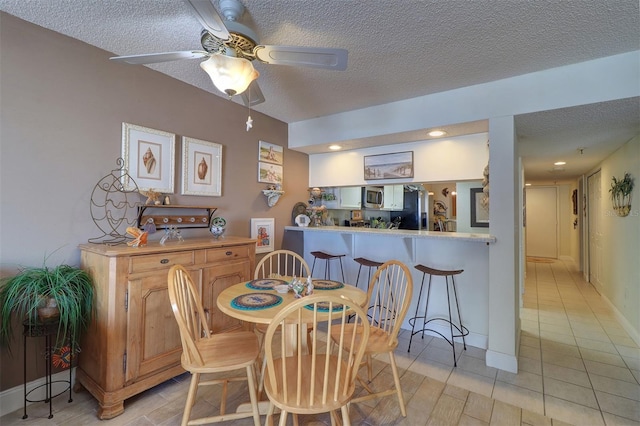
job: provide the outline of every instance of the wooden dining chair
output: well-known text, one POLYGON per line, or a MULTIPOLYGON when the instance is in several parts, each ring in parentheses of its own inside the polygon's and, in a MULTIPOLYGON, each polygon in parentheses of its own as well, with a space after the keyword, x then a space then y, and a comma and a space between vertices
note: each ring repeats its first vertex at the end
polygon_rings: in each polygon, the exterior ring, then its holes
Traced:
POLYGON ((295 276, 299 278, 307 278, 310 274, 310 269, 306 261, 299 255, 293 251, 285 250, 276 250, 263 257, 258 263, 254 272, 254 279, 290 277, 295 276))
MULTIPOLYGON (((310 276, 310 269, 303 257, 292 251, 288 250, 276 250, 264 256, 258 263, 254 272, 254 279, 274 278, 291 277, 295 276, 302 279, 310 276)), ((262 345, 262 344, 268 324, 256 324, 254 328, 262 345)), ((266 365, 263 360, 259 388, 260 393, 263 387, 263 382, 262 378, 266 365)), ((261 349, 260 353, 263 353, 261 349)))
POLYGON ((213 334, 209 331, 200 296, 187 270, 180 265, 174 265, 168 273, 168 291, 172 309, 179 328, 183 351, 181 358, 182 367, 192 375, 181 425, 186 425, 211 423, 243 418, 252 417, 256 426, 260 424, 256 387, 255 367, 259 352, 259 344, 256 335, 249 331, 243 331, 213 334), (196 397, 198 387, 222 383, 222 395, 219 415, 189 420, 196 397), (225 414, 227 386, 229 382, 247 380, 252 412, 225 414), (227 372, 245 368, 247 375, 200 381, 201 374, 227 372))
POLYGON ((294 424, 297 424, 295 416, 307 414, 331 413, 332 425, 337 415, 335 410, 341 409, 343 425, 350 425, 347 405, 351 400, 355 391, 355 382, 369 336, 369 327, 365 311, 354 302, 341 296, 323 293, 304 297, 292 303, 277 314, 267 330, 265 338, 265 353, 267 361, 267 367, 265 379, 265 389, 270 401, 266 424, 270 424, 276 406, 281 410, 280 425, 285 425, 289 413, 294 414, 294 424), (311 351, 296 350, 292 356, 283 356, 286 348, 292 345, 299 349, 302 342, 307 339, 306 322, 313 326, 311 351), (286 323, 291 332, 275 334, 286 323), (353 327, 347 327, 349 314, 354 314, 353 327), (336 344, 327 343, 329 334, 336 337, 336 344), (327 327, 327 335, 319 332, 322 327, 327 327), (273 337, 281 336, 280 340, 273 337))
MULTIPOLYGON (((388 353, 394 380, 394 387, 378 392, 374 392, 363 379, 357 378, 369 394, 356 398, 351 402, 358 402, 394 394, 397 395, 402 415, 406 418, 406 410, 394 353, 398 345, 397 337, 411 301, 413 288, 413 282, 410 270, 405 264, 396 260, 390 260, 380 266, 370 281, 367 300, 371 303, 367 313, 371 329, 369 341, 366 346, 364 359, 367 366, 368 383, 372 381, 372 355, 388 353)), ((330 339, 335 342, 341 338, 334 329, 330 339)), ((349 324, 349 328, 358 326, 349 324)))

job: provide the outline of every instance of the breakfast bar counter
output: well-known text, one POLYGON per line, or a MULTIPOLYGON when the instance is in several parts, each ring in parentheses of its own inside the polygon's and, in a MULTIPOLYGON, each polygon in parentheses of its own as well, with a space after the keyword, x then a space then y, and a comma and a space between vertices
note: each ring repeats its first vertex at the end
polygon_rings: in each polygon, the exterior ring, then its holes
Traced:
MULTIPOLYGON (((331 254, 344 255, 343 260, 346 282, 355 283, 359 265, 353 259, 361 257, 380 262, 394 259, 405 263, 412 271, 414 289, 413 300, 402 328, 406 330, 412 330, 408 320, 415 312, 423 274, 413 267, 420 264, 433 268, 445 270, 463 269, 464 273, 455 276, 463 322, 470 332, 466 342, 474 347, 487 348, 488 333, 489 285, 489 245, 497 240, 489 234, 473 233, 441 232, 430 231, 332 226, 310 227, 286 226, 283 247, 297 252, 303 256, 310 266, 313 262, 312 251, 324 251, 331 254)), ((434 277, 429 311, 438 314, 446 315, 448 306, 443 277, 434 277)), ((324 272, 324 266, 317 263, 315 276, 321 277, 324 272)), ((365 288, 366 273, 360 276, 359 288, 365 288)), ((423 311, 425 306, 420 306, 418 311, 423 311)))

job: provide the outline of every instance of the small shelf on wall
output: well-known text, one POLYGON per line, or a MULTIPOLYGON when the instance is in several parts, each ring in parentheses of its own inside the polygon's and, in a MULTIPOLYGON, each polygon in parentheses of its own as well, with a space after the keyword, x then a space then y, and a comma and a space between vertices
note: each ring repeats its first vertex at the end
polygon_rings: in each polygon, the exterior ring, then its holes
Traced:
POLYGON ((141 228, 151 220, 159 228, 170 225, 180 228, 209 228, 214 214, 217 209, 217 207, 178 205, 144 205, 138 207, 137 227, 141 228))

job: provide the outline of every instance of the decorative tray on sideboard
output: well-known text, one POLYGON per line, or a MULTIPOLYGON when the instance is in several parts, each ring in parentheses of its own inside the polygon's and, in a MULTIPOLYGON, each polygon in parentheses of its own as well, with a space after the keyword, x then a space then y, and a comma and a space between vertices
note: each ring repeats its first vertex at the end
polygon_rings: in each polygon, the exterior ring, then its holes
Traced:
POLYGON ((217 209, 216 207, 202 206, 176 205, 143 205, 138 207, 137 226, 141 228, 151 221, 158 227, 168 226, 170 225, 182 228, 192 227, 193 228, 208 228, 211 224, 213 216, 217 209))

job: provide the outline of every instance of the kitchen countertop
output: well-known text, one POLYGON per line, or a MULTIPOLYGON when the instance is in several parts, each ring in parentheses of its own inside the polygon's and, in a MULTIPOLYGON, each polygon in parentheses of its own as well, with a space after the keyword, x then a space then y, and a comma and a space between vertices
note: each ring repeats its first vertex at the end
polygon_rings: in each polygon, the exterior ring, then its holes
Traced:
POLYGON ((449 240, 463 241, 487 243, 494 243, 497 239, 489 234, 470 233, 446 232, 419 230, 391 229, 368 228, 360 227, 332 226, 309 227, 286 226, 285 230, 289 231, 308 232, 334 232, 352 234, 373 235, 389 237, 418 238, 440 239, 449 240))

